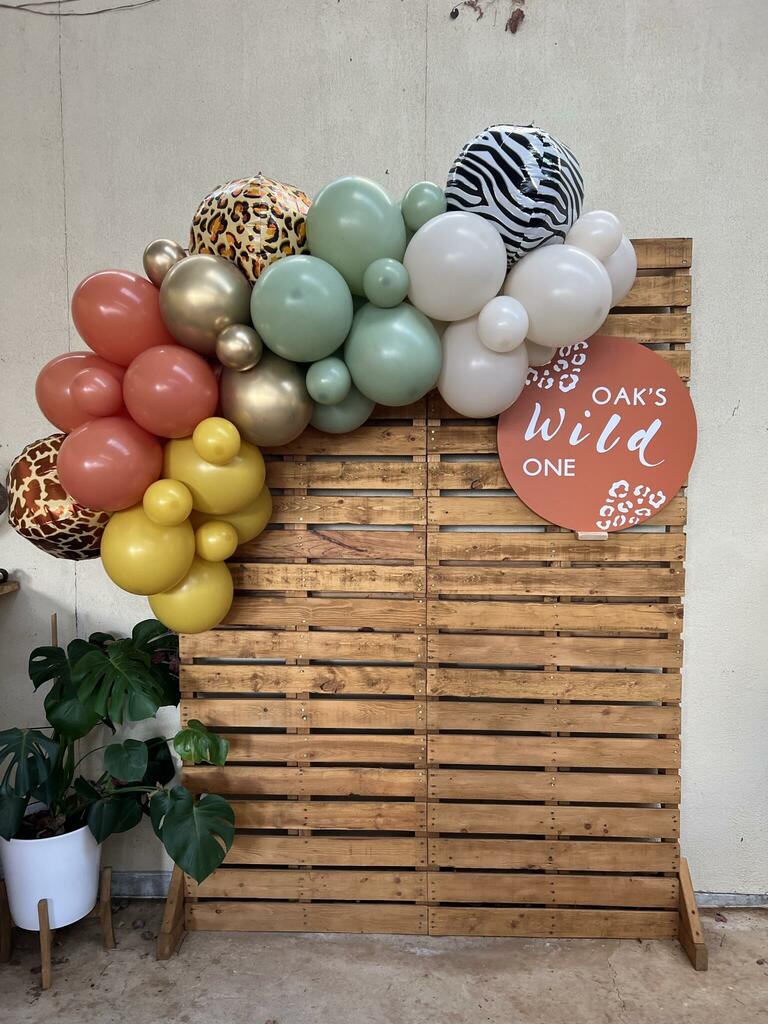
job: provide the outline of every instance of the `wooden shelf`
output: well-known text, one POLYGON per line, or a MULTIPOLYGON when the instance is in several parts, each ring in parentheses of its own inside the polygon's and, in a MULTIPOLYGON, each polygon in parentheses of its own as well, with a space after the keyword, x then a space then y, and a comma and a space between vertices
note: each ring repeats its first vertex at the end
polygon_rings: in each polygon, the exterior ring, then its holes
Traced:
POLYGON ((0 584, 0 596, 18 591, 20 587, 19 581, 9 580, 0 584))

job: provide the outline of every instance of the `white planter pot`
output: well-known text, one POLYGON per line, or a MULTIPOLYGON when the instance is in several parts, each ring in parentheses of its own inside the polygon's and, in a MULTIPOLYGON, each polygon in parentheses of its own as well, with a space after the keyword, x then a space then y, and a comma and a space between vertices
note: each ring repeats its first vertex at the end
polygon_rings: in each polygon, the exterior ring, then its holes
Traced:
POLYGON ((66 926, 86 916, 95 906, 98 892, 101 846, 94 839, 88 827, 59 836, 28 840, 20 839, 0 840, 0 859, 2 863, 11 915, 15 924, 24 930, 39 931, 38 902, 44 898, 48 900, 48 914, 51 928, 56 929, 66 926))

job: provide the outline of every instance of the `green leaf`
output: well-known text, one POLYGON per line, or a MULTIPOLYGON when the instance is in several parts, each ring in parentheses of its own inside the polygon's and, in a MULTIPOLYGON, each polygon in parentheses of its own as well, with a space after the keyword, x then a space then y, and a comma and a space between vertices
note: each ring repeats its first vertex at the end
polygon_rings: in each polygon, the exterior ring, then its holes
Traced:
POLYGON ((69 667, 66 654, 62 648, 54 646, 42 646, 34 649, 30 654, 28 666, 28 673, 36 691, 45 682, 64 676, 69 677, 69 667))
POLYGON ((173 741, 174 748, 183 761, 194 764, 205 762, 219 766, 224 766, 229 749, 229 742, 225 739, 208 730, 199 720, 194 719, 189 721, 186 727, 178 732, 173 741))
POLYGON ((0 787, 0 837, 6 840, 12 839, 18 832, 21 826, 28 803, 28 795, 20 796, 10 792, 8 787, 4 785, 0 787))
POLYGON ((92 803, 102 798, 102 792, 92 783, 81 776, 74 780, 73 787, 76 793, 84 804, 92 803))
POLYGON ((76 686, 72 683, 68 672, 56 680, 44 700, 44 705, 47 719, 56 732, 67 739, 74 740, 86 736, 100 721, 98 715, 78 698, 76 686))
POLYGON ((127 831, 134 827, 141 820, 142 814, 141 804, 131 795, 127 794, 125 796, 115 795, 104 796, 89 807, 87 815, 87 823, 96 841, 100 843, 113 834, 127 831))
POLYGON ((178 866, 200 883, 220 865, 232 844, 234 836, 234 813, 228 802, 220 796, 208 794, 197 800, 182 786, 176 786, 170 792, 160 791, 152 796, 150 804, 150 814, 153 826, 168 853, 178 866))
POLYGON ((144 786, 163 786, 172 780, 176 772, 176 766, 171 755, 167 740, 163 737, 154 737, 146 742, 148 753, 148 763, 146 771, 141 781, 144 786))
POLYGON ((112 777, 123 782, 133 782, 142 780, 148 766, 148 752, 147 745, 142 741, 130 738, 121 743, 117 743, 107 746, 104 753, 104 766, 112 777))
POLYGON ((0 783, 10 794, 18 796, 28 796, 48 782, 56 767, 60 751, 59 744, 39 730, 14 728, 0 732, 0 783))
POLYGON ((102 718, 106 718, 119 725, 127 719, 140 720, 154 716, 164 703, 166 696, 162 679, 154 669, 147 653, 136 649, 129 638, 112 642, 103 649, 93 647, 79 659, 72 672, 73 681, 77 686, 77 697, 102 718))

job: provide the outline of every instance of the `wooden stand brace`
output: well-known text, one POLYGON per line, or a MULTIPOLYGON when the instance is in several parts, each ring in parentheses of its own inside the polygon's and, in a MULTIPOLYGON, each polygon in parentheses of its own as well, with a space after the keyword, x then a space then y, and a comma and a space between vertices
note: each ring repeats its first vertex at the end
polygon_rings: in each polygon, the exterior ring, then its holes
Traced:
MULTIPOLYGON (((103 947, 107 949, 114 949, 115 945, 111 908, 111 867, 104 867, 101 871, 98 902, 88 917, 98 917, 100 921, 103 947)), ((39 937, 41 960, 41 989, 46 990, 50 988, 52 983, 52 948, 54 932, 50 927, 47 899, 41 899, 38 904, 39 937)), ((9 962, 12 954, 12 930, 13 926, 4 882, 0 881, 0 962, 9 962)))

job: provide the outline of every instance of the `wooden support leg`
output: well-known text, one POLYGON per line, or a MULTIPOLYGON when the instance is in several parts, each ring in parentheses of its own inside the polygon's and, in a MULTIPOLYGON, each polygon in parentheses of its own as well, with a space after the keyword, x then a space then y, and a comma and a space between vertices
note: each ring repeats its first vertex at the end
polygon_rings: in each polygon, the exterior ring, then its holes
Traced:
POLYGON ((175 866, 173 872, 160 931, 157 941, 157 951, 156 955, 158 960, 168 960, 176 952, 182 941, 185 934, 184 905, 184 878, 183 873, 179 867, 175 866))
POLYGON ((692 965, 696 971, 706 971, 708 967, 708 953, 700 918, 695 900, 694 891, 687 861, 684 857, 680 859, 679 885, 679 904, 678 937, 692 965))
POLYGON ((48 910, 48 903, 47 899, 41 899, 38 903, 39 936, 41 959, 41 989, 46 990, 50 988, 52 983, 52 933, 50 928, 48 910))
POLYGON ((5 885, 4 881, 0 880, 0 963, 6 963, 10 961, 12 953, 12 923, 5 885))
POLYGON ((102 936, 103 948, 108 949, 114 949, 116 945, 113 928, 111 894, 112 872, 110 867, 105 867, 101 869, 98 909, 102 936))

